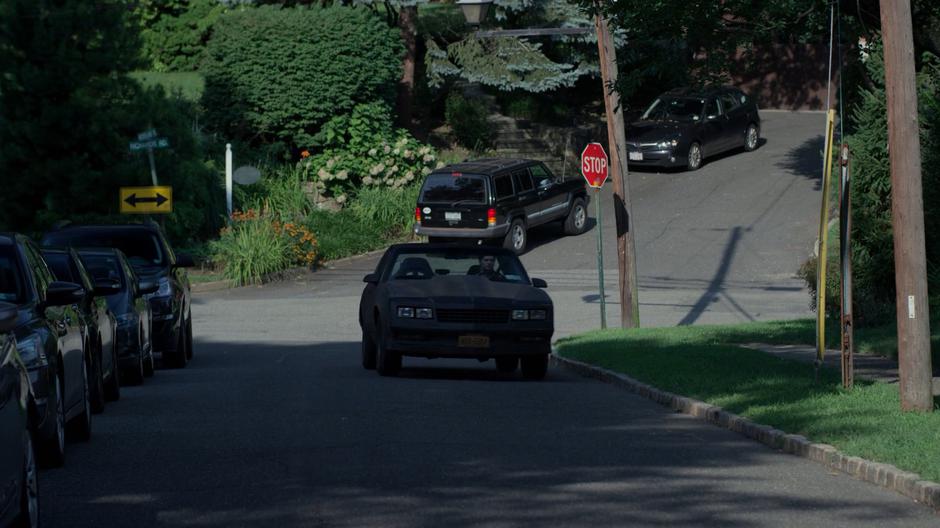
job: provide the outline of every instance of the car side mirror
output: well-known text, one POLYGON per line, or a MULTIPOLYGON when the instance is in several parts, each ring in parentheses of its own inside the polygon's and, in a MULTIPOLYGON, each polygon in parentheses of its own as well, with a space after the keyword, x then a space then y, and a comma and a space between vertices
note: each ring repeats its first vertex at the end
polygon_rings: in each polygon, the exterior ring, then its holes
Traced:
POLYGON ((176 260, 175 267, 180 268, 190 268, 195 266, 194 260, 191 255, 185 254, 176 254, 176 260))
POLYGON ((363 282, 373 284, 377 284, 379 281, 379 275, 375 273, 372 273, 367 275, 363 278, 363 282))
POLYGON ((540 189, 546 189, 550 187, 554 184, 554 181, 550 179, 547 178, 540 181, 539 186, 540 189))
POLYGON ((159 284, 153 281, 148 281, 142 280, 138 282, 138 292, 142 295, 146 295, 150 294, 155 293, 159 290, 159 284))
POLYGON ((105 279, 97 280, 94 285, 94 294, 98 296, 106 296, 118 293, 122 290, 121 284, 117 281, 105 279))
POLYGON ((0 302, 0 333, 7 333, 13 331, 16 326, 18 318, 18 312, 16 306, 8 303, 0 302))
POLYGON ((85 295, 84 289, 79 285, 74 283, 62 281, 54 281, 46 288, 46 306, 62 306, 74 304, 82 301, 85 295))
POLYGON ((541 288, 543 289, 548 287, 547 283, 545 280, 538 278, 531 278, 532 286, 537 288, 541 288))

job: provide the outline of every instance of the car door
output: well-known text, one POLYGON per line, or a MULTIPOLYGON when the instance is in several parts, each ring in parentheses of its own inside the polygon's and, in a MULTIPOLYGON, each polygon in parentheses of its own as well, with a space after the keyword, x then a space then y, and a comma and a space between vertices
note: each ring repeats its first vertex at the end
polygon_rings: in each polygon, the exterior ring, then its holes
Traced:
POLYGON ((540 223, 550 222, 566 215, 569 197, 565 189, 547 167, 543 163, 538 163, 529 167, 530 174, 537 187, 539 199, 540 213, 540 223))
POLYGON ((731 149, 740 147, 744 145, 746 130, 749 123, 749 118, 746 108, 742 106, 740 98, 730 91, 723 91, 720 98, 722 108, 726 117, 727 122, 726 135, 726 148, 731 149))
POLYGON ((20 480, 23 470, 23 452, 24 432, 26 428, 26 414, 20 403, 20 387, 22 375, 15 354, 12 339, 8 335, 0 334, 0 520, 17 506, 17 499, 19 498, 20 480))
POLYGON ((706 101, 705 107, 704 130, 702 139, 704 154, 708 156, 718 153, 724 150, 727 140, 726 136, 727 132, 726 119, 722 112, 719 100, 717 96, 710 96, 706 101))
POLYGON ((525 212, 526 219, 527 226, 537 225, 539 220, 540 210, 538 192, 527 168, 515 169, 511 174, 515 190, 516 188, 517 207, 525 212))
POLYGON ((511 215, 518 207, 517 189, 511 174, 507 173, 500 173, 493 176, 493 198, 494 208, 497 214, 497 224, 505 224, 507 220, 507 215, 511 215))
POLYGON ((102 373, 110 373, 118 367, 113 364, 114 328, 113 314, 109 310, 106 298, 99 295, 94 295, 94 281, 82 262, 78 254, 73 252, 71 258, 74 274, 79 278, 76 282, 84 288, 87 293, 85 301, 88 305, 88 309, 92 316, 101 345, 100 356, 102 373))
POLYGON ((128 294, 140 319, 142 335, 140 336, 142 349, 140 352, 144 353, 152 349, 151 333, 152 327, 152 314, 149 302, 139 290, 139 279, 132 267, 125 258, 120 258, 121 265, 124 271, 127 282, 127 286, 128 294))

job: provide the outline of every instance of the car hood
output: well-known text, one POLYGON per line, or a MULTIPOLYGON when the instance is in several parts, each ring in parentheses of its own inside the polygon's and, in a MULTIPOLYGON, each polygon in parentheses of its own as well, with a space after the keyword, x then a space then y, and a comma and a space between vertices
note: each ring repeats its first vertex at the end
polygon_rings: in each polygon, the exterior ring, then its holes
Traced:
POLYGON ((494 281, 478 276, 436 276, 430 279, 418 280, 394 280, 387 283, 389 299, 428 299, 436 306, 493 307, 502 306, 506 307, 526 305, 551 305, 552 301, 546 292, 527 284, 519 284, 494 281))
POLYGON ((691 124, 677 121, 667 120, 660 121, 642 120, 631 123, 626 130, 626 139, 631 142, 652 143, 665 140, 670 140, 675 138, 689 129, 691 124))

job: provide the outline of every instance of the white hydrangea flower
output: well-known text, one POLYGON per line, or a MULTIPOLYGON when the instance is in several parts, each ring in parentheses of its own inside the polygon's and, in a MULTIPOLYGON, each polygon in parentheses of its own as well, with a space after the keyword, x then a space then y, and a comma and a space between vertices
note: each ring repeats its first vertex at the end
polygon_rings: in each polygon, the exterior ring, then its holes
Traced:
POLYGON ((336 197, 336 202, 339 204, 343 204, 347 201, 347 197, 344 193, 336 197))
POLYGON ((386 144, 383 149, 385 154, 389 154, 391 151, 391 147, 387 144, 386 144))
POLYGON ((424 163, 430 163, 434 161, 434 157, 432 155, 428 154, 425 154, 422 159, 424 163))
POLYGON ((432 172, 430 168, 428 167, 423 167, 421 171, 422 175, 426 175, 425 176, 431 173, 432 172))
POLYGON ((336 174, 336 178, 340 180, 346 180, 348 177, 348 172, 347 170, 343 170, 336 174))
POLYGON ((401 152, 399 148, 395 148, 393 151, 393 154, 396 156, 400 155, 400 151, 401 152))
POLYGON ((413 171, 410 170, 406 173, 405 178, 408 180, 406 181, 410 181, 414 179, 415 175, 413 171))
POLYGON ((378 152, 376 148, 373 148, 368 151, 369 156, 376 156, 378 152))
POLYGON ((377 175, 384 171, 386 167, 383 163, 380 163, 376 165, 370 170, 370 174, 373 176, 377 175))
POLYGON ((326 166, 327 169, 331 169, 334 165, 335 164, 335 160, 336 159, 332 158, 327 161, 326 166))
POLYGON ((365 176, 362 181, 364 185, 372 185, 373 181, 374 180, 370 177, 372 176, 365 176))
POLYGON ((444 167, 445 164, 441 161, 438 161, 435 168, 439 169, 440 168, 444 167))
POLYGON ((325 168, 321 168, 318 172, 317 174, 320 179, 324 181, 326 181, 330 180, 332 176, 325 168))
POLYGON ((409 150, 406 149, 403 153, 403 157, 408 160, 412 159, 414 154, 413 151, 409 150))

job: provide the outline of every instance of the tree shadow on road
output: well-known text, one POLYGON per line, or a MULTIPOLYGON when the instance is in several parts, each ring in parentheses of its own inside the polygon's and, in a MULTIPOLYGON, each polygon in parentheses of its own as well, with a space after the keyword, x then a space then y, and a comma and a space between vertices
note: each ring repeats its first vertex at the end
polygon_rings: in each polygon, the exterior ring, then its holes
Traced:
POLYGON ((791 174, 803 177, 815 181, 814 190, 820 190, 821 186, 822 164, 823 152, 825 145, 823 135, 818 135, 805 141, 801 144, 788 152, 784 160, 776 164, 777 167, 791 174))

